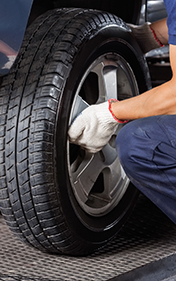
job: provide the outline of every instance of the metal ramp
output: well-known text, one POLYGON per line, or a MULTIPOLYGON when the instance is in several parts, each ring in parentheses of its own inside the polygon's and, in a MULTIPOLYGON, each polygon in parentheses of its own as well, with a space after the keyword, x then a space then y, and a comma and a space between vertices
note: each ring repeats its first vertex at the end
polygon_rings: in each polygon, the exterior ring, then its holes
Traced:
MULTIPOLYGON (((129 278, 129 276, 137 270, 141 271, 146 268, 150 271, 149 265, 156 263, 157 268, 163 266, 163 261, 170 259, 175 259, 176 247, 176 226, 154 205, 142 195, 141 195, 134 211, 129 220, 116 237, 106 247, 87 257, 73 257, 47 254, 39 251, 24 244, 15 237, 9 230, 2 216, 0 216, 0 281, 55 281, 101 281, 112 280, 116 281, 127 280, 131 281, 138 280, 152 280, 151 275, 149 279, 141 279, 129 278)), ((176 280, 176 279, 161 279, 164 280, 176 280)), ((155 277, 155 281, 160 280, 155 277)), ((167 264, 171 266, 171 262, 167 264)))

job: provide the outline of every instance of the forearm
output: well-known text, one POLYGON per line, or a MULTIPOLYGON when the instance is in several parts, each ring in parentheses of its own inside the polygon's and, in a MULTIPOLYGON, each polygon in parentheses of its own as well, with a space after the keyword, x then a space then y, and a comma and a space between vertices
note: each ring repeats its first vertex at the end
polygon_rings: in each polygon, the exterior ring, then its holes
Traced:
POLYGON ((7 56, 14 55, 16 55, 17 54, 15 50, 14 50, 4 42, 0 40, 0 52, 1 52, 7 56))
POLYGON ((170 45, 170 61, 172 72, 172 79, 164 84, 163 84, 144 93, 135 97, 112 104, 111 108, 114 115, 117 119, 124 120, 133 120, 146 117, 160 115, 167 115, 176 114, 176 59, 175 61, 176 53, 176 45, 170 45))
POLYGON ((165 115, 176 114, 176 89, 175 82, 172 80, 162 85, 133 98, 121 101, 122 102, 113 103, 112 106, 112 111, 113 113, 116 117, 117 118, 121 120, 132 120, 151 116, 158 115, 165 115))

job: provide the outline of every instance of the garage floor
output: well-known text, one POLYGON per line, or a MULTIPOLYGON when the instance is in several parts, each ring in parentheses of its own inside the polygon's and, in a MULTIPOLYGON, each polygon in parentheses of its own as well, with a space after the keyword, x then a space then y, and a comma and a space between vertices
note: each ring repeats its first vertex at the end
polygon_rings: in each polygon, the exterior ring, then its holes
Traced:
MULTIPOLYGON (((142 194, 139 198, 137 205, 130 219, 120 232, 115 239, 111 242, 103 249, 90 256, 78 258, 63 256, 46 254, 32 248, 24 244, 15 237, 8 229, 1 215, 0 218, 0 280, 12 281, 13 280, 30 281, 34 280, 43 281, 55 280, 60 281, 85 281, 126 280, 130 281, 139 280, 151 281, 164 280, 176 280, 176 279, 165 279, 171 275, 165 274, 164 279, 151 278, 147 279, 146 274, 138 274, 138 277, 144 275, 146 276, 139 279, 137 277, 129 278, 128 275, 142 269, 142 272, 149 265, 154 264, 156 268, 165 267, 165 262, 162 266, 161 262, 171 258, 175 263, 176 249, 176 226, 147 199, 142 194), (158 262, 161 265, 158 267, 158 262)), ((154 268, 148 268, 146 272, 154 271, 154 268)))

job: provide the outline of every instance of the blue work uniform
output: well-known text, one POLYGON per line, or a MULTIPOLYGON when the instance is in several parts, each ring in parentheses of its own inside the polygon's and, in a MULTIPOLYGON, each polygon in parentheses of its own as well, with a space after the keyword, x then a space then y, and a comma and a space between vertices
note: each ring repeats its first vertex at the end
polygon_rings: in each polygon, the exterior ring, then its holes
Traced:
POLYGON ((169 36, 169 44, 171 44, 176 45, 176 1, 174 0, 164 0, 164 1, 168 16, 167 19, 168 30, 169 36))
MULTIPOLYGON (((127 175, 133 184, 156 205, 176 224, 176 115, 162 115, 160 116, 154 116, 140 119, 130 122, 121 129, 116 139, 116 148, 122 165, 127 175)), ((167 10, 168 16, 167 20, 169 36, 169 44, 176 45, 176 0, 165 0, 165 5, 167 10)))

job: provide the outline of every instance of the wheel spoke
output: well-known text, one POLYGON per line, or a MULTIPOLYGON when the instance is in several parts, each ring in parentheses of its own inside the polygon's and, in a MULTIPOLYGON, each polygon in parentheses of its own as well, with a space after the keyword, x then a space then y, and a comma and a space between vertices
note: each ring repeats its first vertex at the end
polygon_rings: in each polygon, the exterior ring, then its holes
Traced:
POLYGON ((116 198, 117 198, 123 189, 124 185, 127 179, 127 178, 123 169, 121 166, 119 161, 117 157, 116 159, 108 168, 110 169, 105 170, 104 175, 104 184, 106 187, 104 190, 103 194, 101 196, 109 202, 111 202, 116 198), (116 175, 116 177, 113 176, 116 175), (125 179, 126 177, 126 180, 125 179))
POLYGON ((98 104, 99 103, 108 99, 111 98, 117 98, 117 66, 115 65, 109 64, 106 60, 102 62, 96 65, 97 66, 92 69, 92 72, 96 73, 98 77, 99 96, 98 104))
POLYGON ((107 100, 111 98, 117 98, 117 69, 116 67, 112 67, 112 68, 106 70, 104 74, 105 84, 107 96, 106 95, 107 100))
POLYGON ((77 169, 73 172, 75 168, 75 163, 72 164, 72 178, 76 191, 80 193, 79 195, 81 196, 84 201, 85 202, 86 202, 91 191, 99 175, 104 168, 104 165, 98 153, 93 155, 89 153, 86 153, 84 158, 77 169))
POLYGON ((105 189, 104 187, 104 191, 101 195, 102 198, 105 199, 110 202, 111 201, 116 197, 123 184, 124 180, 126 176, 120 164, 120 162, 117 156, 116 150, 113 148, 108 144, 102 149, 101 153, 103 154, 103 158, 105 159, 104 163, 104 167, 106 167, 103 172, 104 183, 105 189))
POLYGON ((86 101, 85 101, 78 95, 74 104, 73 107, 71 114, 70 113, 71 118, 69 123, 71 124, 76 117, 87 107, 89 106, 87 102, 86 104, 86 101))
POLYGON ((99 98, 97 102, 98 103, 105 101, 107 95, 106 90, 104 75, 103 76, 104 63, 102 62, 98 64, 92 69, 92 72, 96 73, 98 77, 98 85, 99 93, 102 93, 100 94, 99 94, 99 98))
POLYGON ((75 189, 84 204, 89 198, 89 196, 97 179, 101 173, 103 174, 104 186, 105 187, 103 192, 95 195, 101 200, 105 201, 112 201, 117 195, 117 194, 124 184, 124 181, 126 176, 121 166, 115 150, 108 143, 102 150, 102 151, 93 155, 89 153, 86 153, 84 158, 81 162, 78 158, 73 162, 71 167, 72 173, 72 178, 75 189))

